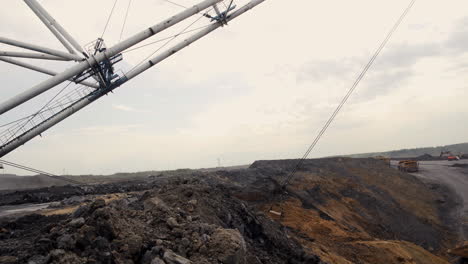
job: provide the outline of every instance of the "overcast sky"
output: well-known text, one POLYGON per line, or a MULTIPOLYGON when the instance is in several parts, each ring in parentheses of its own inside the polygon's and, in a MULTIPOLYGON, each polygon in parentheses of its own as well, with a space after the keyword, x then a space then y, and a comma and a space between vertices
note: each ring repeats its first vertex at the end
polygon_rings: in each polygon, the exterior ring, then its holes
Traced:
MULTIPOLYGON (((223 166, 246 164, 262 159, 296 158, 302 155, 410 0, 313 1, 309 0, 282 1, 268 0, 263 4, 214 33, 167 60, 13 152, 3 158, 54 173, 93 174, 186 168, 215 167, 219 158, 223 166)), ((464 0, 427 0, 417 1, 416 5, 310 157, 391 150, 395 149, 442 145, 468 141, 468 107, 467 103, 468 59, 468 2, 464 0)), ((41 0, 44 6, 83 46, 101 35, 114 0, 83 1, 41 0)), ((0 10, 0 35, 63 50, 60 44, 22 1, 4 1, 0 10)), ((133 0, 123 38, 183 10, 162 0, 133 0)), ((1 102, 48 77, 0 62, 1 102)), ((128 0, 119 0, 104 38, 109 47, 119 40, 128 0)), ((16 110, 0 116, 0 125, 32 113, 58 91, 54 90, 16 110)), ((125 61, 118 64, 118 68, 124 70, 135 65, 158 48, 157 44, 124 55, 125 61)), ((69 67, 69 63, 33 62, 57 71, 69 67)), ((176 33, 187 24, 183 24, 154 38, 156 40, 176 33)), ((193 0, 175 0, 180 4, 189 6, 199 1, 193 0)), ((194 27, 206 25, 209 19, 200 19, 194 27)), ((1 44, 0 50, 16 50, 1 44)), ((7 172, 19 172, 7 167, 7 172)))

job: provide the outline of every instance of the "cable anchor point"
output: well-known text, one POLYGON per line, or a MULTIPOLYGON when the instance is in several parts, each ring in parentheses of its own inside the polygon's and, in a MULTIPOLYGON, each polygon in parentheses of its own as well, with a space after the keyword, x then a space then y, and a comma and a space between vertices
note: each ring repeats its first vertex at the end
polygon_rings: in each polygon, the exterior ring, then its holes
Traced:
MULTIPOLYGON (((109 89, 115 82, 119 80, 121 76, 115 73, 114 65, 119 62, 123 59, 122 52, 109 58, 106 57, 104 60, 98 63, 89 63, 93 66, 89 69, 76 76, 74 79, 75 82, 79 83, 91 77, 95 77, 95 78, 99 83, 101 89, 109 89)), ((92 55, 87 60, 94 59, 97 54, 106 52, 107 48, 102 38, 98 38, 98 39, 86 45, 87 53, 92 55)))
POLYGON ((223 12, 221 12, 216 4, 212 6, 216 13, 216 16, 211 16, 207 13, 204 14, 204 16, 210 18, 211 20, 211 22, 216 21, 222 24, 222 26, 228 25, 228 16, 229 12, 230 12, 236 8, 236 5, 231 5, 223 12))

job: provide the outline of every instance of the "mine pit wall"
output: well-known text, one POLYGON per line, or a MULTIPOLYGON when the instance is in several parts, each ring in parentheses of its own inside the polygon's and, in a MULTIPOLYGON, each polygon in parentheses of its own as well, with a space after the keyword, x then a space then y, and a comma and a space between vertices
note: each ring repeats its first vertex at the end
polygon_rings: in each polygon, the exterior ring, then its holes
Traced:
MULTIPOLYGON (((318 211, 322 215, 333 218, 333 209, 327 208, 331 203, 348 209, 348 218, 356 218, 355 212, 360 213, 354 223, 346 220, 339 224, 352 226, 359 229, 365 229, 372 237, 385 240, 403 240, 411 242, 439 255, 446 256, 446 250, 456 244, 458 240, 456 226, 456 220, 452 212, 457 203, 456 196, 442 185, 432 184, 422 181, 416 177, 389 167, 381 161, 370 159, 330 158, 331 159, 309 160, 305 162, 292 186, 288 190, 289 194, 302 202, 304 209, 318 211), (353 202, 354 206, 343 203, 347 199, 353 202)), ((293 168, 297 161, 293 160, 283 160, 281 161, 259 161, 252 164, 251 169, 268 171, 274 169, 277 175, 283 175, 293 168)))
MULTIPOLYGON (((42 202, 52 200, 59 200, 70 196, 88 193, 125 192, 153 189, 167 190, 166 185, 177 186, 183 183, 174 183, 167 178, 197 179, 218 195, 233 196, 248 204, 264 211, 266 216, 272 218, 268 213, 269 206, 279 203, 287 203, 292 205, 284 218, 275 220, 285 226, 287 233, 303 243, 306 248, 326 257, 356 262, 361 255, 373 254, 370 250, 390 255, 388 250, 401 247, 418 252, 425 256, 424 261, 415 263, 447 263, 428 252, 447 258, 445 252, 458 242, 451 208, 458 203, 443 185, 422 181, 416 177, 388 167, 384 162, 372 159, 331 158, 329 159, 307 160, 288 189, 288 194, 281 201, 270 196, 295 165, 298 160, 266 161, 258 161, 247 169, 202 172, 190 170, 159 175, 146 182, 121 183, 96 186, 85 190, 77 187, 69 188, 61 187, 43 189, 39 191, 16 192, 5 194, 8 199, 0 199, 2 201, 18 202, 25 197, 32 202, 42 202), (326 248, 330 253, 319 252, 318 248, 326 248), (401 240, 412 242, 405 245, 401 240), (50 191, 52 196, 44 195, 50 191), (306 218, 295 218, 296 215, 306 218)), ((229 212, 224 210, 225 215, 217 225, 227 221, 229 212)), ((376 263, 369 260, 360 263, 376 263)), ((223 205, 223 210, 230 209, 223 205)))

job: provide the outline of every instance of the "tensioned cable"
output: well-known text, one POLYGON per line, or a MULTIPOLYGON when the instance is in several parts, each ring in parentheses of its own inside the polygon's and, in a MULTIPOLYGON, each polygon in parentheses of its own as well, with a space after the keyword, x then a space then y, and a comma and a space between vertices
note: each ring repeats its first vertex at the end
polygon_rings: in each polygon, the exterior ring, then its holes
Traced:
MULTIPOLYGON (((0 128, 6 127, 13 124, 18 123, 22 121, 31 118, 29 117, 33 117, 36 115, 40 115, 49 111, 52 110, 59 108, 63 108, 62 104, 56 103, 53 105, 44 110, 42 110, 33 114, 24 117, 11 122, 0 125, 0 128)), ((74 92, 76 92, 76 90, 72 91, 68 92, 70 93, 65 94, 61 97, 56 100, 56 102, 59 101, 64 98, 71 95, 74 92)), ((82 85, 79 85, 81 86, 78 86, 77 91, 80 87, 82 88, 86 86, 82 85)))
POLYGON ((294 168, 290 173, 281 186, 282 189, 284 190, 294 176, 297 171, 301 166, 310 153, 315 147, 328 128, 340 111, 361 81, 364 77, 375 61, 378 56, 384 48, 394 33, 398 28, 413 6, 416 0, 412 0, 409 5, 404 11, 379 47, 371 58, 367 65, 366 65, 361 73, 351 87, 336 109, 326 123, 313 142, 309 147, 303 157, 299 161, 294 168))
POLYGON ((114 4, 109 15, 105 26, 103 32, 101 36, 101 40, 103 38, 109 24, 111 18, 114 12, 116 5, 118 1, 119 0, 115 0, 114 4))
POLYGON ((225 2, 224 0, 222 2, 225 8, 227 9, 228 7, 225 2))
MULTIPOLYGON (((234 1, 235 0, 231 0, 230 5, 229 3, 229 7, 228 5, 226 10, 228 11, 226 12, 229 12, 231 8, 234 1)), ((224 1, 223 2, 224 4, 224 1)))
MULTIPOLYGON (((188 9, 189 9, 189 8, 183 5, 182 5, 170 0, 161 0, 169 3, 170 3, 181 8, 188 9)), ((208 11, 204 13, 203 14, 199 12, 196 13, 204 17, 212 18, 208 13, 210 12, 208 11)), ((211 12, 211 9, 210 10, 211 12)))
MULTIPOLYGON (((166 40, 171 40, 178 37, 179 36, 200 30, 205 28, 211 25, 212 24, 210 24, 190 30, 185 30, 187 29, 197 22, 198 22, 200 18, 199 18, 185 29, 181 32, 172 36, 167 37, 144 45, 127 50, 121 53, 125 53, 140 49, 154 44, 159 43, 166 40)), ((50 102, 42 108, 37 112, 36 113, 2 125, 0 125, 0 128, 8 126, 30 118, 32 119, 33 118, 39 114, 46 112, 47 111, 42 111, 50 102)), ((169 43, 166 43, 161 47, 149 56, 147 57, 149 58, 169 43)), ((135 66, 132 70, 142 63, 141 61, 137 66, 135 66)), ((54 109, 59 107, 61 106, 56 106, 51 109, 54 109)), ((68 87, 66 86, 59 94, 68 87)), ((59 95, 57 94, 52 100, 56 98, 59 95)), ((31 120, 27 120, 29 121, 24 124, 26 124, 31 120)), ((130 4, 132 0, 129 0, 130 4)), ((184 6, 180 5, 180 6, 185 8, 184 6)), ((208 13, 211 9, 207 12, 208 13)))
POLYGON ((29 167, 15 163, 3 160, 0 160, 0 164, 4 164, 10 166, 20 169, 35 173, 39 174, 40 175, 44 175, 48 177, 61 180, 75 184, 83 184, 83 183, 76 181, 63 177, 58 176, 51 173, 46 172, 29 167))
MULTIPOLYGON (((34 116, 36 114, 32 114, 32 115, 27 116, 16 120, 2 125, 0 125, 0 128, 6 127, 13 124, 20 122, 34 116)), ((48 111, 51 110, 61 107, 59 106, 53 106, 55 107, 51 107, 46 110, 41 111, 38 113, 39 115, 48 111)))
POLYGON ((234 2, 234 0, 231 0, 229 5, 226 5, 224 0, 223 3, 227 9, 229 12, 229 10, 232 6, 234 2))
POLYGON ((144 59, 130 70, 126 72, 128 73, 134 70, 135 69, 147 60, 151 58, 155 53, 159 52, 159 51, 170 43, 179 36, 185 32, 202 18, 204 17, 202 16, 200 16, 200 17, 186 27, 178 34, 170 38, 170 39, 157 49, 151 54, 144 59))
POLYGON ((127 7, 126 14, 125 16, 123 25, 121 31, 119 39, 120 42, 121 40, 123 35, 127 20, 129 13, 130 8, 131 6, 132 0, 129 0, 128 6, 127 7))
POLYGON ((179 7, 183 8, 188 9, 188 7, 185 7, 185 6, 169 0, 162 0, 165 1, 179 7))
POLYGON ((213 24, 209 24, 207 25, 190 30, 186 31, 182 33, 177 34, 161 39, 145 44, 122 52, 122 53, 126 53, 140 49, 151 45, 156 44, 161 42, 172 38, 175 37, 183 35, 196 31, 203 29, 212 25, 213 24))
MULTIPOLYGON (((41 108, 35 113, 25 122, 16 130, 19 131, 25 127, 29 122, 38 115, 51 103, 66 89, 69 87, 72 82, 68 82, 68 84, 63 88, 52 98, 41 108)), ((7 141, 8 142, 13 138, 17 135, 16 134, 15 132, 7 141)))

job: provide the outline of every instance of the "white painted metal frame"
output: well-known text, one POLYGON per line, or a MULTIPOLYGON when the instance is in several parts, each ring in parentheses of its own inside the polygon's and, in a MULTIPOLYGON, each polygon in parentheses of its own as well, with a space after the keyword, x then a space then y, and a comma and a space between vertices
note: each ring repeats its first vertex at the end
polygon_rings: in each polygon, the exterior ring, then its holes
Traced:
MULTIPOLYGON (((42 73, 53 76, 54 76, 60 73, 58 73, 41 67, 30 64, 17 60, 0 56, 0 61, 2 61, 15 65, 25 68, 42 73)), ((88 81, 84 81, 80 83, 82 84, 92 88, 98 89, 99 85, 88 81)), ((73 78, 68 80, 74 82, 73 78)))
MULTIPOLYGON (((55 27, 58 32, 78 51, 81 53, 85 53, 84 52, 82 48, 78 43, 61 25, 35 0, 24 0, 27 5, 36 13, 37 13, 41 14, 47 21, 51 26, 55 27)), ((39 18, 42 18, 41 17, 39 14, 39 18)))
POLYGON ((63 61, 69 61, 72 59, 62 58, 64 57, 59 57, 47 54, 39 53, 16 52, 10 51, 0 51, 0 56, 9 57, 25 58, 34 59, 52 60, 63 61))
POLYGON ((0 43, 4 43, 5 44, 22 48, 39 52, 63 58, 69 60, 81 61, 83 58, 75 54, 72 54, 40 46, 19 41, 10 39, 5 37, 0 37, 0 43))
MULTIPOLYGON (((222 26, 227 22, 231 21, 266 0, 252 0, 252 1, 226 17, 225 21, 217 21, 164 52, 137 67, 133 70, 121 78, 119 82, 113 84, 113 86, 106 89, 98 89, 94 92, 74 103, 70 106, 11 141, 0 147, 0 157, 2 157, 58 123, 115 89, 119 87, 169 57, 222 26)), ((164 21, 137 34, 102 52, 90 57, 65 71, 8 100, 0 105, 0 115, 65 81, 70 79, 106 59, 116 55, 123 51, 188 18, 211 6, 214 6, 223 0, 206 0, 164 21)), ((56 74, 49 71, 25 64, 19 63, 9 58, 9 63, 35 70, 48 74, 56 74)), ((38 8, 48 21, 53 21, 46 15, 46 11, 38 8)), ((34 0, 23 0, 36 7, 37 2, 34 0)), ((64 33, 57 28, 58 32, 64 33)))
POLYGON ((0 115, 35 97, 69 79, 77 75, 99 63, 118 54, 123 51, 147 39, 164 30, 177 24, 182 21, 215 4, 223 0, 206 0, 170 18, 131 37, 108 49, 104 52, 98 54, 87 59, 57 75, 14 97, 0 104, 0 115))
POLYGON ((73 49, 70 45, 60 33, 54 26, 45 16, 45 15, 40 12, 30 1, 25 1, 25 2, 36 15, 51 32, 62 44, 71 54, 76 54, 75 50, 73 49))

